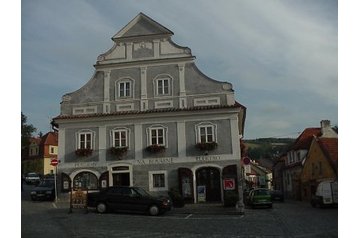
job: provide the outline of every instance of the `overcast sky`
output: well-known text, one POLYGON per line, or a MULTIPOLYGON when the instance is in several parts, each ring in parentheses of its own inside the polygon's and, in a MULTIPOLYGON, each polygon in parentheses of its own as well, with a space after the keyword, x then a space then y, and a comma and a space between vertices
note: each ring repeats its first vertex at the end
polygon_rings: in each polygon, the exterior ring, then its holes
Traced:
POLYGON ((247 107, 245 126, 244 139, 251 139, 267 137, 289 137, 296 138, 306 127, 319 127, 321 120, 326 119, 331 121, 332 126, 338 125, 338 23, 337 14, 338 8, 336 0, 303 0, 299 1, 257 0, 234 1, 202 0, 161 1, 157 0, 138 1, 134 0, 108 0, 104 1, 88 0, 67 1, 63 0, 32 0, 22 2, 21 11, 21 110, 28 118, 28 122, 44 133, 50 131, 50 120, 60 114, 61 97, 82 87, 92 77, 97 56, 105 52, 113 46, 111 38, 140 12, 145 14, 174 32, 173 41, 179 45, 191 48, 193 54, 196 58, 195 62, 199 69, 208 76, 217 80, 231 82, 234 87, 236 100, 247 107))

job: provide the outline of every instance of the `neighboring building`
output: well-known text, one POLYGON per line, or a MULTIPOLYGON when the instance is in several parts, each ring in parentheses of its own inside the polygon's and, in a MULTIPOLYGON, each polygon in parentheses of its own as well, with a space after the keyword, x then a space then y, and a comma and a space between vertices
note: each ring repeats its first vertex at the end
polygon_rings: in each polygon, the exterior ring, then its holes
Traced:
POLYGON ((50 165, 50 161, 57 158, 58 144, 58 136, 56 132, 49 132, 40 138, 39 137, 31 138, 28 148, 26 150, 25 156, 22 160, 22 173, 35 172, 43 175, 50 174, 54 173, 54 166, 50 165))
POLYGON ((311 197, 316 190, 317 186, 319 182, 327 180, 336 181, 338 180, 338 138, 322 138, 314 137, 311 144, 309 151, 305 160, 301 177, 302 183, 302 199, 310 201, 311 197))
POLYGON ((284 187, 285 197, 298 200, 301 200, 301 189, 302 191, 301 177, 303 165, 310 147, 312 141, 314 137, 325 138, 337 138, 338 136, 336 132, 332 129, 329 120, 321 120, 321 128, 306 128, 300 135, 289 149, 287 155, 285 166, 283 173, 284 187))
POLYGON ((287 156, 285 153, 278 158, 275 159, 274 162, 272 169, 273 178, 272 181, 273 189, 275 190, 279 190, 283 192, 284 192, 283 171, 285 167, 285 161, 287 160, 287 156))
POLYGON ((80 187, 94 190, 113 185, 133 185, 142 187, 153 193, 166 193, 171 189, 179 190, 186 200, 198 202, 198 187, 206 189, 206 194, 200 194, 200 198, 206 201, 222 201, 224 196, 224 178, 234 178, 236 182, 233 189, 237 191, 237 172, 241 155, 239 138, 243 137, 246 108, 236 101, 231 83, 217 81, 206 76, 194 64, 194 57, 189 48, 176 45, 170 38, 174 33, 141 12, 113 37, 114 45, 110 50, 98 57, 95 66, 95 72, 89 82, 77 91, 63 95, 61 106, 61 114, 52 120, 59 133, 59 148, 58 155, 61 162, 58 166, 62 191, 80 187))
POLYGON ((246 186, 246 189, 257 188, 267 188, 271 189, 272 187, 272 172, 271 170, 260 165, 256 161, 250 160, 250 163, 244 166, 246 186))

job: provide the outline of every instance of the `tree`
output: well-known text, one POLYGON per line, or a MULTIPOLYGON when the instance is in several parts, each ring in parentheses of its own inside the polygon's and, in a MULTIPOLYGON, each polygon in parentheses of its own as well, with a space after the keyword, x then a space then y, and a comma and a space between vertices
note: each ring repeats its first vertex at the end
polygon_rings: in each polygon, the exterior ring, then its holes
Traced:
POLYGON ((32 137, 32 133, 36 132, 37 129, 31 124, 27 124, 27 118, 21 111, 21 145, 22 153, 24 148, 28 147, 28 146, 30 142, 30 138, 32 137))

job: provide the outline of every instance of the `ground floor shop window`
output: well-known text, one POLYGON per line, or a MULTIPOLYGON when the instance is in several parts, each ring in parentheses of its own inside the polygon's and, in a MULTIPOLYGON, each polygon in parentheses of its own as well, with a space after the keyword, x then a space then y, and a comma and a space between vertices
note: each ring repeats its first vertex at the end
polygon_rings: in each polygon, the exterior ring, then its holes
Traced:
POLYGON ((94 174, 90 172, 81 172, 75 176, 73 181, 73 185, 75 189, 90 189, 88 190, 98 189, 98 180, 95 174, 94 174))
POLYGON ((167 179, 167 172, 165 171, 150 171, 149 174, 149 190, 152 191, 166 191, 168 190, 167 179))

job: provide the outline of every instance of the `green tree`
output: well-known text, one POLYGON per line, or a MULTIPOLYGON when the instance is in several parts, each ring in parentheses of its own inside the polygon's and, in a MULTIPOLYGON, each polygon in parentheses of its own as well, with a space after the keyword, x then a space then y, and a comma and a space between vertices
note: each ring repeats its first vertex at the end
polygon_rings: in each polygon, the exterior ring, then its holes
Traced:
POLYGON ((28 146, 30 142, 30 138, 32 137, 32 133, 36 132, 37 129, 31 124, 27 124, 27 118, 21 111, 21 146, 22 152, 28 146))

